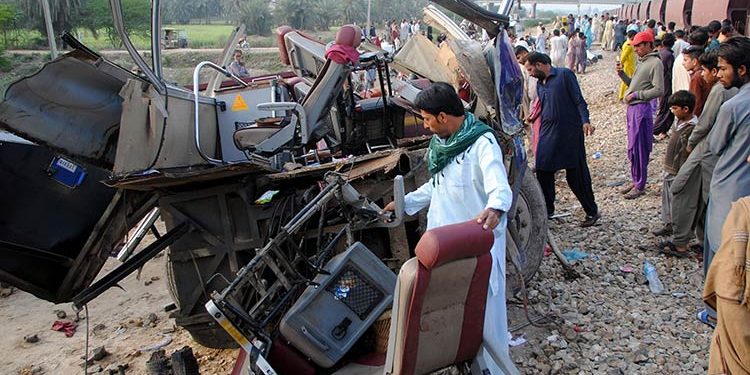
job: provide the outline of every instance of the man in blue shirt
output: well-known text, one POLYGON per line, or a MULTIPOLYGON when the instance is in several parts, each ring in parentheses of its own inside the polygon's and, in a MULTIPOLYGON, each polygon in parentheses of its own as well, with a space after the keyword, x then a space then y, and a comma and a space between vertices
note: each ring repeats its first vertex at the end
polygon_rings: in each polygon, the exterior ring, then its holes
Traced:
POLYGON ((548 216, 554 215, 555 187, 555 172, 562 169, 566 170, 567 183, 581 204, 586 214, 585 220, 579 224, 584 228, 596 224, 600 216, 593 192, 590 174, 587 164, 584 137, 593 134, 595 129, 590 123, 588 109, 575 75, 572 71, 566 68, 552 67, 550 57, 544 54, 534 52, 529 55, 524 65, 529 75, 538 79, 537 92, 542 108, 540 133, 536 156, 536 174, 544 195, 548 216))

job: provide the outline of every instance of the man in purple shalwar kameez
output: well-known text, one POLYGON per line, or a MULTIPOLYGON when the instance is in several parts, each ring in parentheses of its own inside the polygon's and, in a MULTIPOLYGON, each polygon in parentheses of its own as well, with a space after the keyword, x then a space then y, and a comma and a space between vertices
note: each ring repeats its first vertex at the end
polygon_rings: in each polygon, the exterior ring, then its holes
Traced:
POLYGON ((640 61, 632 77, 628 77, 622 70, 622 66, 618 62, 617 69, 618 74, 628 87, 624 99, 627 104, 627 110, 628 158, 631 164, 631 173, 632 183, 621 190, 626 199, 634 199, 644 195, 647 178, 647 169, 650 155, 653 145, 653 138, 654 112, 650 101, 664 94, 664 76, 662 63, 658 53, 654 49, 654 35, 649 32, 638 32, 631 43, 640 61))

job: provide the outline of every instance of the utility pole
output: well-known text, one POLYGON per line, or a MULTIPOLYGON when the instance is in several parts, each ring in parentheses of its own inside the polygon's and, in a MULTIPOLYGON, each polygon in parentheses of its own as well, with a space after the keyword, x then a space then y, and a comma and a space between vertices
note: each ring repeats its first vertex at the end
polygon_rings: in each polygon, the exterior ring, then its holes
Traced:
POLYGON ((48 41, 51 51, 52 59, 57 59, 58 54, 55 41, 55 37, 52 25, 50 9, 48 0, 40 0, 42 4, 45 20, 48 41))

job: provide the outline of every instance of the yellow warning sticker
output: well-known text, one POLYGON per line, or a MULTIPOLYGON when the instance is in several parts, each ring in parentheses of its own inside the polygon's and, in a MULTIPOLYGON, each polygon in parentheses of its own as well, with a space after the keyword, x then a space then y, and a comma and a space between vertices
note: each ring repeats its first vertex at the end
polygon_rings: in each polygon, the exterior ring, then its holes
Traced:
POLYGON ((234 112, 241 111, 245 111, 249 109, 248 105, 247 104, 244 100, 241 95, 238 94, 232 104, 231 109, 234 112))

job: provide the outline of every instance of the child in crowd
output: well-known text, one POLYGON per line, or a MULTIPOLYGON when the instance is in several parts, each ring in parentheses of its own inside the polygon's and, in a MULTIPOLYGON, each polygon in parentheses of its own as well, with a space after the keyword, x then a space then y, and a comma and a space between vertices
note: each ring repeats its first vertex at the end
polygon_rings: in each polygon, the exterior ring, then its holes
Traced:
MULTIPOLYGON (((669 97, 668 104, 675 117, 665 155, 664 164, 661 216, 665 227, 663 230, 671 231, 672 221, 671 212, 672 198, 671 187, 672 183, 680 168, 685 162, 689 154, 687 150, 688 141, 693 129, 698 122, 698 117, 693 114, 695 106, 696 96, 686 90, 681 90, 676 92, 669 97)), ((678 252, 670 246, 660 250, 668 255, 678 256, 683 257, 688 255, 688 252, 678 252)))

